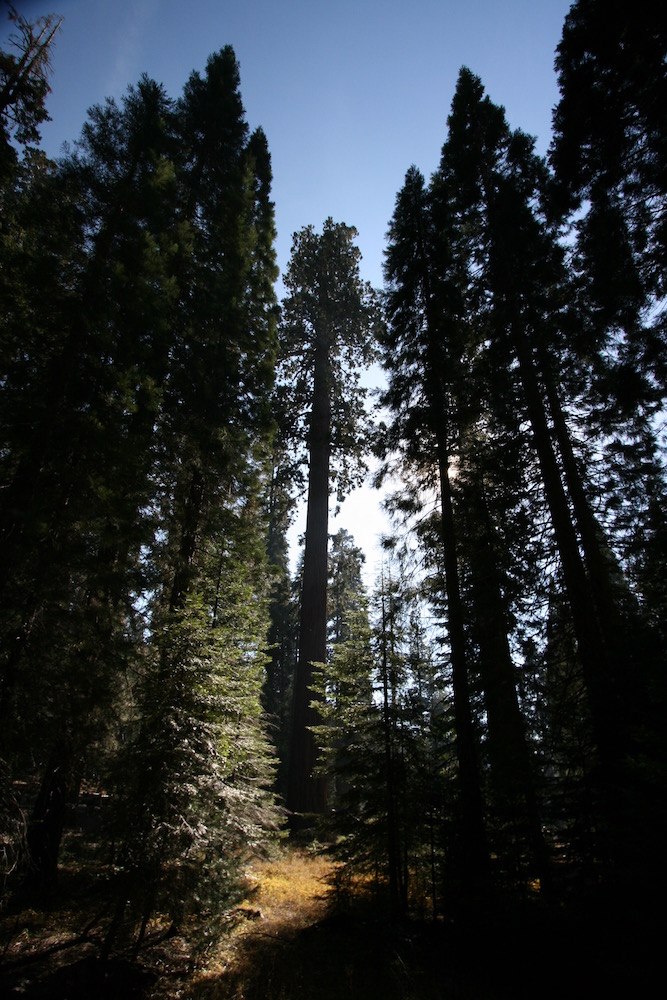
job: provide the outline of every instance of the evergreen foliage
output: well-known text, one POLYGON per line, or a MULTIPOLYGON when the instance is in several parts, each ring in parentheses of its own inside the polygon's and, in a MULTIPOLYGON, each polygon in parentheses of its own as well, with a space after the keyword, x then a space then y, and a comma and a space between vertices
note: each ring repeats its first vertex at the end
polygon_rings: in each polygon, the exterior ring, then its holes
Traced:
POLYGON ((310 814, 319 814, 326 808, 326 783, 313 775, 317 756, 312 727, 319 721, 308 694, 312 676, 312 664, 326 662, 328 509, 330 488, 335 481, 338 500, 364 475, 363 455, 369 424, 364 407, 365 391, 359 382, 362 369, 370 364, 374 350, 373 334, 380 318, 373 289, 359 277, 360 253, 354 242, 357 230, 328 218, 320 235, 310 225, 294 235, 291 259, 285 277, 286 290, 281 327, 281 363, 283 384, 292 386, 288 397, 296 434, 292 439, 301 462, 305 459, 303 444, 308 448, 308 505, 304 557, 297 666, 295 678, 289 759, 287 804, 296 825, 310 814))
POLYGON ((3 281, 7 295, 2 347, 2 506, 3 562, 2 681, 3 826, 7 828, 8 865, 25 838, 29 878, 38 885, 55 880, 66 812, 75 805, 82 782, 104 789, 112 838, 111 911, 103 954, 138 929, 136 948, 155 909, 181 924, 198 912, 209 935, 231 904, 245 857, 269 843, 281 824, 271 789, 275 771, 261 703, 268 625, 266 571, 266 511, 273 424, 271 399, 277 343, 276 276, 270 158, 262 130, 250 134, 244 116, 235 54, 228 48, 210 57, 204 75, 193 73, 177 103, 145 76, 123 98, 92 109, 73 153, 52 165, 36 155, 19 168, 4 192, 3 281), (30 790, 40 781, 26 833, 12 807, 11 783, 19 780, 30 790))
POLYGON ((424 605, 418 594, 385 570, 370 601, 359 591, 343 615, 345 638, 335 644, 327 668, 319 668, 314 683, 322 723, 315 729, 322 748, 321 764, 330 780, 330 812, 323 824, 324 834, 334 840, 333 854, 340 863, 336 886, 342 898, 368 893, 387 902, 395 915, 406 914, 409 907, 437 915, 444 876, 445 806, 451 795, 450 722, 444 709, 444 682, 425 634, 424 605))
POLYGON ((361 278, 355 228, 331 220, 296 232, 279 312, 270 155, 265 134, 246 123, 235 52, 226 46, 190 77, 177 100, 145 75, 118 100, 92 108, 77 143, 55 163, 36 149, 58 19, 50 15, 32 26, 11 7, 13 52, 0 54, 0 821, 1 902, 27 885, 35 899, 56 884, 64 836, 83 789, 93 789, 103 806, 96 840, 105 874, 102 959, 124 946, 137 953, 155 913, 206 945, 230 921, 247 863, 280 836, 282 792, 295 830, 316 815, 335 859, 340 898, 369 893, 393 915, 452 916, 458 904, 506 891, 561 900, 580 886, 600 886, 633 915, 664 887, 665 745, 665 273, 666 27, 646 4, 575 0, 555 56, 560 92, 549 159, 536 155, 534 139, 511 126, 470 68, 460 69, 437 170, 429 180, 410 166, 389 223, 381 299, 361 278), (328 537, 329 503, 363 481, 370 447, 382 461, 377 480, 399 482, 386 503, 396 522, 375 591, 367 596, 362 580, 363 553, 346 530, 328 537), (388 381, 380 396, 387 422, 373 428, 361 378, 380 352, 388 381), (296 502, 308 492, 303 563, 290 579, 287 537, 296 502))
MULTIPOLYGON (((651 623, 637 601, 628 533, 632 491, 644 480, 648 496, 661 495, 663 476, 647 414, 655 397, 647 386, 632 411, 622 410, 618 428, 597 417, 598 393, 620 357, 618 336, 598 337, 593 360, 586 330, 592 330, 585 255, 578 247, 572 264, 554 217, 560 189, 528 136, 509 128, 502 109, 485 96, 481 81, 465 67, 460 73, 439 168, 428 186, 415 166, 408 171, 389 230, 385 265, 388 326, 382 343, 389 384, 382 401, 393 413, 380 445, 386 469, 395 472, 396 455, 406 488, 391 504, 411 520, 421 515, 421 543, 434 545, 429 523, 438 527, 442 547, 435 561, 442 575, 431 592, 442 597, 451 662, 464 842, 474 843, 473 829, 483 820, 474 796, 482 795, 484 833, 477 837, 480 850, 468 870, 480 870, 484 837, 512 879, 538 880, 545 890, 553 877, 542 829, 550 816, 552 846, 568 824, 562 809, 580 817, 570 829, 580 855, 626 870, 638 862, 636 830, 626 811, 629 800, 644 814, 647 831, 657 828, 660 814, 651 789, 662 764, 651 704, 659 688, 653 669, 661 661, 651 623), (595 457, 613 450, 629 464, 619 475, 598 476, 595 457), (434 489, 440 497, 440 514, 428 517, 434 489), (540 672, 536 659, 536 639, 548 666, 540 672), (647 754, 653 762, 645 771, 636 762, 647 754)), ((565 73, 565 42, 558 63, 565 73)))
POLYGON ((27 20, 9 3, 8 17, 16 29, 9 37, 14 52, 0 52, 0 183, 4 183, 17 161, 16 147, 31 145, 39 141, 39 124, 50 119, 44 103, 50 90, 48 82, 51 54, 55 38, 63 19, 51 14, 41 17, 33 24, 27 20))

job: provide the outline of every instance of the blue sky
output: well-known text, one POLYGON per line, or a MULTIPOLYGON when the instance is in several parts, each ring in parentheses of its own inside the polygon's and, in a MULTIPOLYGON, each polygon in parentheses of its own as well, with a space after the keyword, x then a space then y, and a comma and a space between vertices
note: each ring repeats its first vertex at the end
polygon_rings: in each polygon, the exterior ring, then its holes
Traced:
MULTIPOLYGON (((192 69, 204 70, 208 54, 231 43, 240 64, 242 95, 250 128, 262 126, 267 135, 273 163, 278 263, 283 270, 289 258, 292 233, 308 223, 319 229, 327 216, 358 228, 364 278, 381 287, 384 238, 396 196, 409 166, 415 163, 427 177, 437 166, 458 71, 464 63, 480 76, 492 100, 505 106, 509 123, 536 136, 542 153, 550 142, 551 112, 558 98, 553 62, 569 0, 244 0, 15 0, 15 7, 30 20, 52 11, 65 17, 56 41, 48 109, 53 120, 43 127, 43 147, 56 157, 63 143, 77 138, 89 107, 111 96, 117 98, 144 72, 164 84, 171 97, 178 97, 192 69)), ((369 552, 378 522, 363 494, 348 502, 331 528, 346 527, 369 552)), ((10 27, 3 12, 0 35, 3 47, 10 27)))
MULTIPOLYGON (((464 63, 480 76, 493 101, 505 105, 510 123, 536 136, 541 150, 549 144, 552 108, 558 97, 552 62, 570 0, 267 0, 15 0, 15 7, 30 19, 53 10, 65 17, 53 58, 52 93, 47 104, 53 120, 43 128, 43 146, 57 156, 63 141, 77 138, 89 107, 109 96, 118 97, 144 72, 164 84, 170 96, 178 97, 191 70, 204 70, 207 56, 229 42, 234 48, 241 67, 241 90, 250 127, 261 125, 267 134, 273 162, 279 263, 284 268, 290 252, 292 232, 309 223, 319 227, 327 216, 357 227, 365 277, 380 286, 384 236, 405 171, 413 162, 428 176, 437 165, 458 70, 464 63)), ((3 39, 9 24, 2 22, 3 39)))

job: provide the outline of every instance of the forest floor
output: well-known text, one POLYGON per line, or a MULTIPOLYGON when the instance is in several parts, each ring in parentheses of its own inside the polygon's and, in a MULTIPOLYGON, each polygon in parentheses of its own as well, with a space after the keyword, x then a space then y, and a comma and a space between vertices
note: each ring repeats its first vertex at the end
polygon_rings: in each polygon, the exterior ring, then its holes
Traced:
POLYGON ((329 908, 331 861, 313 850, 285 848, 271 860, 254 862, 246 871, 248 894, 234 912, 233 926, 219 944, 194 960, 185 940, 156 921, 151 927, 137 959, 114 957, 101 973, 97 959, 103 937, 106 913, 94 872, 79 865, 63 864, 57 885, 38 906, 25 899, 0 917, 0 997, 46 998, 50 1000, 97 1000, 120 997, 171 1000, 178 998, 214 998, 282 997, 288 994, 272 992, 272 975, 302 933, 325 922, 329 908))
POLYGON ((331 886, 333 864, 327 856, 310 849, 286 847, 272 860, 253 864, 247 871, 249 894, 237 909, 235 926, 221 942, 195 961, 184 939, 157 923, 151 926, 137 960, 118 956, 101 968, 97 959, 101 942, 100 893, 90 872, 65 869, 47 906, 21 908, 0 917, 0 997, 48 1000, 307 1000, 493 1000, 599 995, 650 996, 651 966, 658 950, 642 930, 641 941, 614 921, 586 911, 563 912, 538 902, 527 906, 506 902, 471 901, 449 920, 389 920, 389 914, 358 899, 343 907, 331 886))

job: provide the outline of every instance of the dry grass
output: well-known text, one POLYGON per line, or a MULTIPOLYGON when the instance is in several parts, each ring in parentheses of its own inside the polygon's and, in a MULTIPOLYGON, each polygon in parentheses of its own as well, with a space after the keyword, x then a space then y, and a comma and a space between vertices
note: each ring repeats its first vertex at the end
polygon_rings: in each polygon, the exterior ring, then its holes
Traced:
POLYGON ((330 860, 314 852, 305 850, 285 850, 277 860, 264 864, 255 864, 246 871, 253 890, 249 897, 251 904, 260 910, 265 927, 273 932, 285 929, 297 929, 313 923, 322 917, 326 909, 331 890, 330 882, 333 866, 330 860))
POLYGON ((243 983, 254 975, 258 948, 278 943, 282 945, 291 940, 300 932, 325 919, 332 891, 330 882, 333 869, 332 861, 312 851, 286 848, 273 860, 266 862, 257 861, 245 871, 249 886, 248 895, 235 914, 241 918, 230 935, 208 959, 205 965, 192 979, 190 995, 234 996, 240 999, 243 995, 243 983))
POLYGON ((371 921, 364 901, 359 911, 340 911, 334 887, 335 864, 326 856, 308 850, 288 849, 269 864, 255 864, 248 872, 251 890, 240 911, 247 916, 190 981, 183 996, 193 1000, 336 1000, 382 996, 384 1000, 433 1000, 440 995, 441 973, 433 960, 437 953, 430 927, 426 942, 418 942, 414 931, 395 925, 376 911, 371 921))
POLYGON ((637 966, 632 945, 617 928, 613 945, 602 927, 593 935, 588 922, 542 905, 537 896, 522 903, 494 896, 471 899, 449 920, 391 920, 386 908, 378 907, 379 896, 357 882, 351 887, 350 908, 341 910, 333 887, 334 866, 326 856, 290 849, 269 865, 255 865, 249 875, 253 888, 243 905, 247 918, 180 995, 188 1000, 375 1000, 527 1000, 539 994, 542 1000, 554 1000, 568 994, 576 982, 580 995, 613 994, 615 987, 625 984, 627 995, 648 996, 646 970, 637 966))
POLYGON ((294 940, 298 934, 322 921, 327 913, 332 862, 311 850, 284 848, 270 861, 255 861, 246 871, 248 895, 232 915, 229 934, 196 964, 191 960, 186 940, 176 935, 166 936, 167 925, 158 918, 151 921, 143 948, 136 963, 119 954, 101 971, 96 963, 108 918, 103 878, 92 866, 64 864, 56 887, 37 906, 24 899, 22 906, 0 915, 0 996, 68 1000, 113 997, 171 1000, 178 997, 243 997, 243 984, 265 965, 263 955, 294 940))

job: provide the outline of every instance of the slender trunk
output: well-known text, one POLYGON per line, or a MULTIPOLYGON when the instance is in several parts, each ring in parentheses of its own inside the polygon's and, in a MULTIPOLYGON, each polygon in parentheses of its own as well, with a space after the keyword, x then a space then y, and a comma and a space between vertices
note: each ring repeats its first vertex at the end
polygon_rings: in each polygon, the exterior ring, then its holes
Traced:
POLYGON ((4 729, 12 710, 11 702, 18 679, 24 653, 28 647, 32 625, 42 608, 52 583, 61 534, 67 523, 66 518, 72 488, 70 463, 62 462, 57 490, 54 494, 54 477, 49 471, 49 458, 53 450, 53 429, 59 428, 61 415, 66 414, 72 385, 79 368, 79 357, 85 334, 83 322, 73 322, 61 353, 49 363, 42 400, 41 412, 46 415, 37 425, 29 446, 20 457, 14 476, 3 490, 0 531, 0 603, 8 602, 11 608, 17 581, 22 579, 28 565, 32 576, 32 584, 23 603, 20 622, 16 622, 9 633, 2 637, 2 644, 9 652, 0 672, 0 728, 4 729), (34 524, 44 525, 38 533, 34 532, 34 524), (49 498, 47 506, 43 506, 45 496, 49 498))
POLYGON ((37 602, 30 603, 30 610, 23 614, 19 628, 12 631, 7 638, 6 645, 9 651, 0 676, 0 749, 4 750, 5 736, 9 729, 9 723, 13 709, 12 702, 15 687, 19 674, 19 668, 24 651, 29 641, 31 629, 37 613, 37 602))
POLYGON ((600 653, 605 669, 603 695, 606 703, 605 734, 613 749, 607 754, 609 787, 604 790, 606 815, 611 820, 612 854, 617 863, 635 866, 639 855, 647 849, 653 851, 645 837, 649 830, 658 828, 661 822, 655 811, 657 797, 648 768, 635 766, 637 761, 654 754, 661 742, 664 723, 660 697, 655 696, 654 680, 662 658, 657 644, 628 585, 590 505, 561 404, 558 389, 545 354, 542 350, 538 358, 565 476, 565 481, 579 532, 599 637, 600 653), (640 836, 646 847, 637 845, 637 831, 642 831, 640 836), (632 807, 620 803, 632 801, 632 807))
POLYGON ((429 838, 430 860, 431 891, 432 897, 432 918, 434 922, 437 920, 438 912, 437 886, 436 871, 435 829, 435 820, 432 806, 429 810, 429 838))
POLYGON ((580 538, 592 594, 596 609, 596 619, 607 657, 612 667, 611 682, 627 704, 627 697, 640 683, 642 677, 632 670, 632 663, 636 661, 643 638, 641 626, 637 616, 633 614, 634 599, 622 580, 622 573, 605 541, 603 531, 592 510, 586 494, 578 462, 575 455, 557 387, 544 351, 539 352, 540 372, 543 380, 565 476, 565 480, 580 538))
POLYGON ((194 468, 190 480, 188 495, 184 509, 178 561, 171 590, 169 607, 171 612, 181 610, 192 579, 193 565, 204 500, 204 476, 199 468, 194 468))
MULTIPOLYGON (((34 67, 48 50, 50 45, 64 18, 59 16, 55 26, 51 27, 54 15, 47 17, 46 22, 40 33, 35 39, 30 31, 30 39, 21 57, 0 93, 0 113, 4 112, 10 104, 14 101, 17 90, 22 83, 28 80, 34 67)), ((48 55, 45 60, 44 75, 45 77, 48 64, 48 55)))
POLYGON ((397 840, 397 828, 395 810, 396 801, 392 745, 392 731, 389 692, 389 666, 387 648, 389 627, 384 588, 381 597, 382 627, 382 658, 381 662, 383 693, 383 717, 387 823, 387 841, 390 897, 391 904, 396 907, 399 899, 399 874, 397 840))
POLYGON ((111 920, 99 952, 98 960, 103 966, 108 960, 119 931, 121 927, 127 906, 127 902, 123 893, 118 898, 111 920))
POLYGON ((472 587, 480 649, 480 666, 488 725, 488 741, 492 778, 497 806, 502 817, 522 832, 529 843, 534 865, 542 887, 547 890, 552 886, 548 852, 543 835, 532 764, 526 740, 525 725, 518 701, 500 578, 493 543, 493 528, 481 482, 473 482, 464 499, 464 503, 473 520, 469 558, 472 578, 472 587))
POLYGON ((522 323, 516 316, 512 323, 512 335, 535 445, 560 558, 591 711, 592 724, 600 758, 604 782, 617 777, 620 747, 618 738, 620 721, 615 700, 612 696, 603 640, 596 616, 593 597, 586 574, 559 469, 553 449, 543 401, 540 394, 536 368, 522 323))
POLYGON ((445 443, 439 440, 439 456, 442 521, 442 537, 447 603, 448 627, 451 655, 457 753, 459 770, 462 816, 462 858, 467 879, 474 881, 485 873, 488 863, 488 857, 476 746, 470 702, 470 694, 465 646, 464 618, 461 598, 452 497, 445 443))
POLYGON ((143 914, 138 935, 132 950, 132 961, 136 961, 142 946, 150 917, 152 913, 152 909, 149 905, 145 910, 143 914))
POLYGON ((484 878, 488 864, 488 852, 484 823, 484 812, 470 700, 463 611, 461 599, 455 522, 449 473, 450 457, 448 397, 449 393, 444 379, 452 377, 452 359, 442 356, 443 337, 434 310, 427 249, 423 229, 422 214, 417 213, 417 241, 423 293, 426 310, 427 358, 426 382, 437 448, 441 501, 441 530, 444 560, 448 629, 451 653, 455 724, 462 817, 461 844, 464 875, 471 882, 484 878))
POLYGON ((482 180, 495 240, 501 278, 499 292, 505 299, 511 345, 519 366, 519 374, 559 554, 590 707, 593 732, 599 755, 603 785, 609 786, 617 780, 620 754, 618 735, 621 721, 610 684, 609 663, 605 655, 601 626, 597 620, 595 603, 580 551, 560 470, 554 451, 545 406, 538 379, 539 370, 520 304, 521 300, 516 288, 511 255, 504 236, 504 221, 497 210, 493 185, 489 182, 488 171, 482 166, 482 180))
POLYGON ((63 750, 54 755, 47 767, 27 830, 27 841, 30 869, 28 873, 28 880, 42 886, 47 886, 55 882, 57 876, 58 858, 64 825, 67 804, 73 796, 73 784, 67 751, 63 750))

